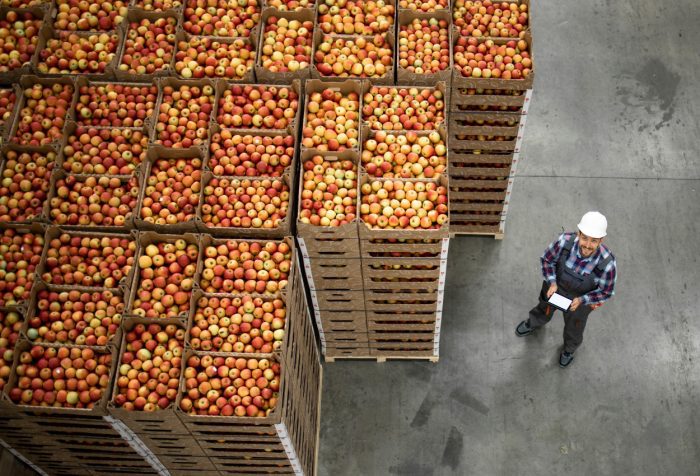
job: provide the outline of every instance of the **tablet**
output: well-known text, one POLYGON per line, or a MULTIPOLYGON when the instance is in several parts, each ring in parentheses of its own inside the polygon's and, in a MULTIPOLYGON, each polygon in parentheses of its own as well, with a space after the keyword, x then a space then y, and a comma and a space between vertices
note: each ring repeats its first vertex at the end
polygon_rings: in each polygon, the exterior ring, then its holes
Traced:
POLYGON ((554 292, 547 302, 563 311, 568 311, 569 308, 572 302, 572 300, 554 292))

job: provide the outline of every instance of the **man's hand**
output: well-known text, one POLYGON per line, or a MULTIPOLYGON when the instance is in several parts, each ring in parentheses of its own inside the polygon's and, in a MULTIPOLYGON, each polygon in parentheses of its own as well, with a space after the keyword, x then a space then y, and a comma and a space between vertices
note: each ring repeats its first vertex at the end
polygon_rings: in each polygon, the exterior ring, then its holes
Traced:
POLYGON ((578 297, 574 299, 573 300, 570 306, 569 311, 576 311, 576 310, 582 303, 582 299, 578 297))
POLYGON ((556 282, 551 284, 546 294, 547 299, 548 299, 557 291, 558 287, 556 283, 556 282))

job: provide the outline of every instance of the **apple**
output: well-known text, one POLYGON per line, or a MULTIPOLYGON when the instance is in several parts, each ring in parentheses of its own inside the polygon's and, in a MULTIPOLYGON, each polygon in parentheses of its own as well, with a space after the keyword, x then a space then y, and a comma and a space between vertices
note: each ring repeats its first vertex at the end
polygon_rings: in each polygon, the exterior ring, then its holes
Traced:
POLYGON ((10 311, 0 310, 0 391, 2 391, 9 379, 14 359, 14 351, 15 345, 20 336, 20 332, 24 323, 23 317, 18 312, 10 311))
POLYGON ((205 248, 203 266, 199 286, 206 293, 244 293, 274 294, 286 288, 291 267, 292 250, 285 241, 266 241, 225 240, 205 248))
POLYGON ((13 402, 21 405, 92 409, 101 402, 105 394, 109 392, 110 370, 112 363, 112 355, 87 347, 33 345, 30 350, 21 352, 19 362, 16 369, 17 379, 15 386, 9 390, 8 395, 13 402))
POLYGON ((502 2, 487 0, 456 0, 453 9, 453 22, 458 31, 460 36, 520 38, 524 35, 529 25, 529 11, 527 3, 507 2, 502 2))
POLYGON ((179 86, 163 86, 163 97, 157 117, 157 123, 155 129, 157 139, 156 143, 169 148, 186 148, 205 143, 209 136, 210 121, 215 99, 215 92, 213 86, 209 85, 199 86, 191 86, 186 84, 179 86))
POLYGON ((16 306, 29 298, 31 290, 35 277, 35 270, 40 261, 44 245, 43 233, 39 234, 19 232, 14 229, 5 229, 0 235, 0 307, 16 306))
POLYGON ((434 74, 445 70, 450 67, 449 32, 449 22, 445 20, 431 19, 422 19, 415 18, 410 24, 401 26, 398 39, 399 49, 399 58, 398 63, 400 67, 416 74, 434 74))
POLYGON ((370 128, 376 130, 434 130, 445 121, 445 98, 441 90, 434 88, 395 87, 387 86, 374 86, 363 97, 362 117, 365 122, 369 124, 370 128))
POLYGON ((240 134, 228 129, 223 129, 212 136, 208 166, 215 176, 245 176, 252 177, 257 176, 280 177, 287 167, 291 165, 294 157, 295 149, 295 139, 293 135, 287 135, 267 136, 251 134, 240 134))
POLYGON ((280 348, 283 342, 286 313, 285 303, 281 298, 265 299, 245 294, 239 297, 203 296, 198 300, 189 337, 189 345, 193 350, 227 352, 238 352, 251 354, 262 353, 269 353, 280 348))
POLYGON ((41 278, 46 284, 65 286, 96 286, 113 289, 118 287, 121 280, 128 277, 133 266, 136 252, 136 242, 129 236, 112 235, 106 236, 63 233, 50 240, 47 247, 44 268, 41 278))
POLYGON ((13 88, 9 87, 7 88, 0 88, 0 130, 5 127, 9 128, 11 124, 8 122, 10 119, 16 103, 16 95, 13 88))
POLYGON ((17 119, 17 127, 12 142, 25 146, 41 146, 50 144, 61 139, 68 110, 72 106, 73 96, 75 91, 73 86, 69 84, 55 83, 45 86, 38 83, 27 88, 23 91, 24 101, 17 119))
POLYGON ((391 133, 382 130, 372 133, 364 143, 361 159, 366 172, 370 176, 386 178, 436 178, 445 172, 447 165, 447 147, 439 132, 435 131, 420 134, 414 131, 391 133))
POLYGON ((318 5, 318 29, 327 34, 370 35, 389 32, 394 23, 395 8, 393 3, 389 3, 384 0, 326 0, 318 5))
POLYGON ((225 356, 216 354, 193 354, 187 358, 183 377, 185 382, 184 391, 180 399, 180 409, 185 413, 195 415, 253 417, 268 417, 278 404, 281 376, 281 366, 277 361, 266 358, 225 356))
POLYGON ((341 151, 358 147, 359 127, 359 115, 360 103, 358 93, 350 92, 346 95, 335 89, 327 88, 320 92, 311 92, 308 97, 307 106, 306 123, 302 130, 302 146, 306 148, 314 148, 320 151, 341 151))
POLYGON ((393 54, 391 46, 384 35, 377 34, 370 38, 360 37, 352 38, 323 35, 320 43, 316 45, 316 51, 314 57, 315 65, 321 77, 362 78, 381 78, 387 75, 393 62, 393 54))
POLYGON ((221 93, 218 106, 217 122, 221 127, 241 129, 285 129, 294 123, 300 104, 298 95, 291 87, 281 86, 249 85, 232 85, 221 93))
POLYGON ((139 22, 131 22, 126 36, 119 71, 131 74, 153 74, 166 68, 170 65, 174 53, 176 40, 177 19, 172 17, 161 17, 152 21, 146 17, 139 22))
POLYGON ((204 77, 211 78, 223 78, 231 80, 242 79, 249 75, 254 67, 256 55, 252 43, 244 38, 237 38, 227 42, 215 38, 205 37, 193 37, 186 41, 178 41, 177 52, 175 56, 175 70, 178 75, 186 79, 192 78, 199 79, 204 77))
POLYGON ((177 317, 189 310, 190 298, 193 287, 199 252, 199 247, 195 244, 187 243, 183 238, 167 241, 157 242, 142 247, 141 253, 137 261, 139 272, 138 286, 131 309, 131 313, 138 316, 152 318, 164 318, 177 317))
POLYGON ((76 107, 76 121, 79 125, 107 127, 130 127, 139 128, 144 126, 144 120, 153 115, 158 94, 157 85, 143 85, 139 86, 115 83, 99 83, 80 87, 76 107))
POLYGON ((144 195, 141 206, 140 217, 146 222, 158 225, 173 225, 190 221, 195 219, 201 185, 201 176, 202 160, 197 158, 190 159, 158 159, 152 164, 146 184, 144 195))
POLYGON ((130 220, 137 201, 139 190, 139 184, 136 177, 82 176, 71 175, 56 180, 56 190, 55 195, 50 201, 50 218, 56 225, 109 226, 123 227, 130 220))
POLYGON ((104 346, 108 345, 119 329, 124 308, 124 302, 122 296, 105 289, 97 291, 83 292, 76 290, 60 292, 56 291, 42 290, 37 293, 35 307, 33 316, 28 319, 27 336, 31 342, 71 344, 93 346, 104 346))
POLYGON ((48 197, 51 174, 56 165, 58 153, 52 151, 44 152, 24 152, 8 149, 5 153, 5 164, 0 181, 0 222, 15 223, 25 222, 41 218, 44 213, 44 206, 48 197))
POLYGON ((532 61, 528 51, 529 45, 525 40, 510 40, 497 44, 491 39, 480 39, 473 37, 459 37, 454 48, 454 59, 455 67, 464 77, 479 78, 498 78, 506 80, 517 80, 527 78, 532 70, 532 61))
POLYGON ((253 28, 259 24, 260 20, 261 4, 256 0, 188 0, 184 9, 184 17, 183 28, 186 33, 195 36, 236 37, 249 38, 253 28))
POLYGON ((300 222, 317 226, 328 226, 335 227, 347 224, 356 218, 357 194, 357 165, 351 160, 339 160, 329 161, 317 154, 303 163, 302 189, 299 218, 300 222))
POLYGON ((36 18, 32 13, 10 10, 2 13, 5 18, 0 18, 0 74, 6 74, 17 69, 29 64, 33 57, 36 50, 42 25, 42 18, 36 18))
POLYGON ((112 398, 116 407, 131 411, 142 411, 151 412, 168 408, 177 398, 178 389, 184 345, 185 330, 174 324, 154 324, 136 324, 129 329, 125 329, 124 343, 122 347, 120 363, 116 375, 116 390, 112 398))
POLYGON ((272 229, 280 226, 280 222, 287 216, 289 204, 290 190, 284 179, 268 178, 257 179, 241 178, 213 177, 203 188, 203 202, 201 208, 201 214, 202 222, 208 227, 272 229))
POLYGON ((260 63, 263 68, 273 73, 282 73, 299 71, 309 67, 312 51, 312 36, 315 22, 309 21, 289 20, 283 17, 269 16, 263 29, 262 47, 260 53, 260 63))
POLYGON ((56 33, 57 37, 48 39, 45 46, 40 52, 37 67, 38 72, 42 74, 104 74, 108 65, 112 63, 117 51, 121 39, 117 33, 97 33, 86 36, 71 32, 62 31, 56 33))
POLYGON ((370 229, 396 229, 423 230, 440 228, 448 219, 447 188, 434 182, 389 180, 375 180, 364 183, 361 187, 361 195, 360 216, 370 229))
POLYGON ((91 2, 71 0, 56 0, 56 14, 53 27, 57 30, 80 31, 96 31, 94 30, 106 31, 115 30, 122 22, 127 14, 129 2, 118 0, 100 0, 91 2))

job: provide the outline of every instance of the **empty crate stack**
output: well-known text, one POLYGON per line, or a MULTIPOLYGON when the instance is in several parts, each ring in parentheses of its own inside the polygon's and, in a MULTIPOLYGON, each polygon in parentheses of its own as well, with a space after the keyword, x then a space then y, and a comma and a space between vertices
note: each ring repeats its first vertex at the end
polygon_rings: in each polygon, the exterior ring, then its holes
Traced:
POLYGON ((524 129, 531 97, 534 74, 532 59, 532 40, 529 29, 530 21, 530 4, 528 0, 501 2, 458 0, 453 7, 453 34, 454 66, 450 104, 450 201, 451 215, 450 230, 452 234, 483 234, 503 237, 508 206, 519 161, 524 129))

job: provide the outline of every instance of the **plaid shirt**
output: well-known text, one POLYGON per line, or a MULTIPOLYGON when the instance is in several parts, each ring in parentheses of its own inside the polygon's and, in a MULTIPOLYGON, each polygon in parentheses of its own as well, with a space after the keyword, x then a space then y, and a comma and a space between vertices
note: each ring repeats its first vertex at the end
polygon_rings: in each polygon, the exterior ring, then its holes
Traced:
MULTIPOLYGON (((616 262, 613 256, 601 276, 594 278, 598 288, 582 296, 583 304, 592 305, 601 304, 613 296, 616 279, 616 262)), ((588 258, 582 258, 580 254, 578 237, 576 237, 569 256, 566 262, 567 267, 580 274, 588 274, 592 272, 600 260, 612 255, 609 249, 603 244, 588 258)), ((551 283, 556 283, 556 264, 566 243, 574 233, 563 233, 557 240, 550 244, 541 258, 542 270, 545 279, 551 283)))

